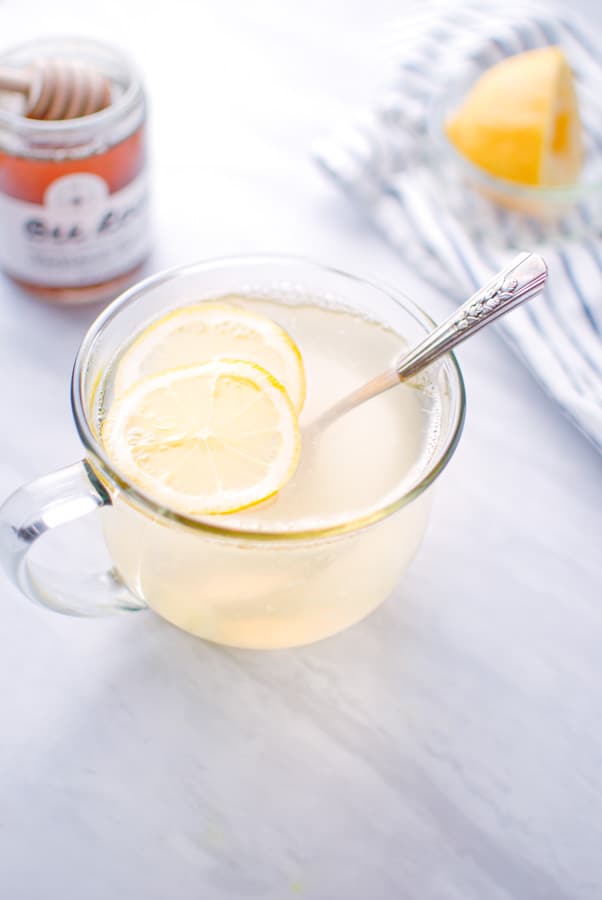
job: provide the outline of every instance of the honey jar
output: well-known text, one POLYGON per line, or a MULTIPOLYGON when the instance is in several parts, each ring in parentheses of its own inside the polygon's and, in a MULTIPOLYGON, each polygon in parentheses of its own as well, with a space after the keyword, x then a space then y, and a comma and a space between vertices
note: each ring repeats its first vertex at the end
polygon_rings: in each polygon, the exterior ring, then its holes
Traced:
POLYGON ((146 104, 142 83, 134 67, 120 52, 110 46, 86 40, 49 39, 32 42, 0 54, 0 68, 25 78, 35 65, 55 65, 55 59, 70 68, 76 89, 79 65, 101 76, 107 87, 106 105, 97 111, 72 118, 45 119, 29 117, 22 95, 14 91, 0 90, 0 266, 8 277, 36 296, 57 303, 93 302, 112 298, 135 279, 150 247, 146 137, 145 132, 146 104))

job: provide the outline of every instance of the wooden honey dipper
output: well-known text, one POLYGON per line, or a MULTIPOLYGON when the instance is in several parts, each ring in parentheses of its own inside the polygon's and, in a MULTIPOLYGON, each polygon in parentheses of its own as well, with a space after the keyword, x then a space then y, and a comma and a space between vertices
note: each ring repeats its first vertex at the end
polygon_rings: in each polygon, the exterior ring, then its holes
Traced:
POLYGON ((25 98, 24 116, 33 119, 55 121, 71 119, 92 114, 101 110, 111 104, 111 84, 108 78, 95 69, 77 61, 56 59, 43 59, 22 70, 0 67, 0 90, 14 91, 23 94, 25 98))

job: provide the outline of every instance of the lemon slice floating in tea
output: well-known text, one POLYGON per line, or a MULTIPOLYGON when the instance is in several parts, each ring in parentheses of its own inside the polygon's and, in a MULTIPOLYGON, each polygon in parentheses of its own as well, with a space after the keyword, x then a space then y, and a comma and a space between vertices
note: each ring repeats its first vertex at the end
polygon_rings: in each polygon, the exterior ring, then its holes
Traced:
POLYGON ((297 411, 302 408, 305 396, 305 378, 303 362, 297 346, 285 330, 272 320, 227 302, 205 302, 182 307, 155 321, 136 338, 121 360, 116 373, 114 389, 117 396, 143 377, 174 368, 225 358, 248 361, 266 370, 283 385, 297 411))
POLYGON ((300 439, 296 412, 286 390, 269 372, 252 362, 220 359, 205 363, 177 368, 143 378, 114 400, 102 428, 101 437, 106 450, 124 476, 167 508, 191 516, 232 513, 261 502, 276 492, 289 480, 297 465, 300 449, 300 439))
POLYGON ((550 46, 512 56, 495 65, 482 75, 459 108, 446 124, 446 134, 459 151, 471 161, 495 176, 526 185, 550 186, 571 184, 577 180, 582 162, 581 128, 577 100, 571 70, 560 47, 550 46))

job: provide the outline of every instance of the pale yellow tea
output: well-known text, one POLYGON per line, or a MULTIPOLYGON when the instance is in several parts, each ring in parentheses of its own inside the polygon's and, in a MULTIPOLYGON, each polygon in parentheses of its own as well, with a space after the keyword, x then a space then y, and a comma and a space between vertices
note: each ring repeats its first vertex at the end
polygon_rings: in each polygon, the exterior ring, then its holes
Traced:
POLYGON ((123 581, 159 614, 181 628, 208 639, 237 646, 278 647, 304 643, 335 632, 365 616, 390 591, 415 552, 425 528, 429 499, 423 493, 402 512, 369 526, 369 519, 421 481, 437 444, 440 419, 440 394, 427 380, 398 387, 352 411, 317 437, 309 437, 308 424, 336 401, 386 368, 404 350, 404 338, 384 325, 341 306, 310 302, 291 305, 281 300, 236 295, 179 308, 142 329, 108 368, 96 402, 96 424, 99 437, 117 470, 161 508, 176 513, 172 519, 136 511, 123 494, 103 513, 106 542, 123 581), (198 519, 202 538, 189 524, 198 519), (360 518, 368 524, 359 530, 352 527, 360 518))

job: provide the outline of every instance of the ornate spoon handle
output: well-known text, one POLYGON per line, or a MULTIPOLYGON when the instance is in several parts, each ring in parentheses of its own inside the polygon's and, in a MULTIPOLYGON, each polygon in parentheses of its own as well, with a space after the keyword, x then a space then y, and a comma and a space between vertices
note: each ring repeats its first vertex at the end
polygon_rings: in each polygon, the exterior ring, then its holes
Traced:
POLYGON ((521 253, 506 268, 502 270, 485 286, 477 291, 447 319, 428 335, 425 339, 399 360, 395 370, 399 379, 409 378, 482 328, 541 291, 548 275, 547 266, 543 259, 534 253, 521 253))
POLYGON ((545 261, 535 253, 520 253, 509 265, 494 276, 488 284, 478 290, 446 320, 438 326, 421 342, 398 360, 395 368, 386 371, 340 401, 324 413, 309 426, 309 430, 316 433, 329 425, 348 411, 416 374, 485 326, 525 301, 540 293, 547 279, 548 270, 545 261))

